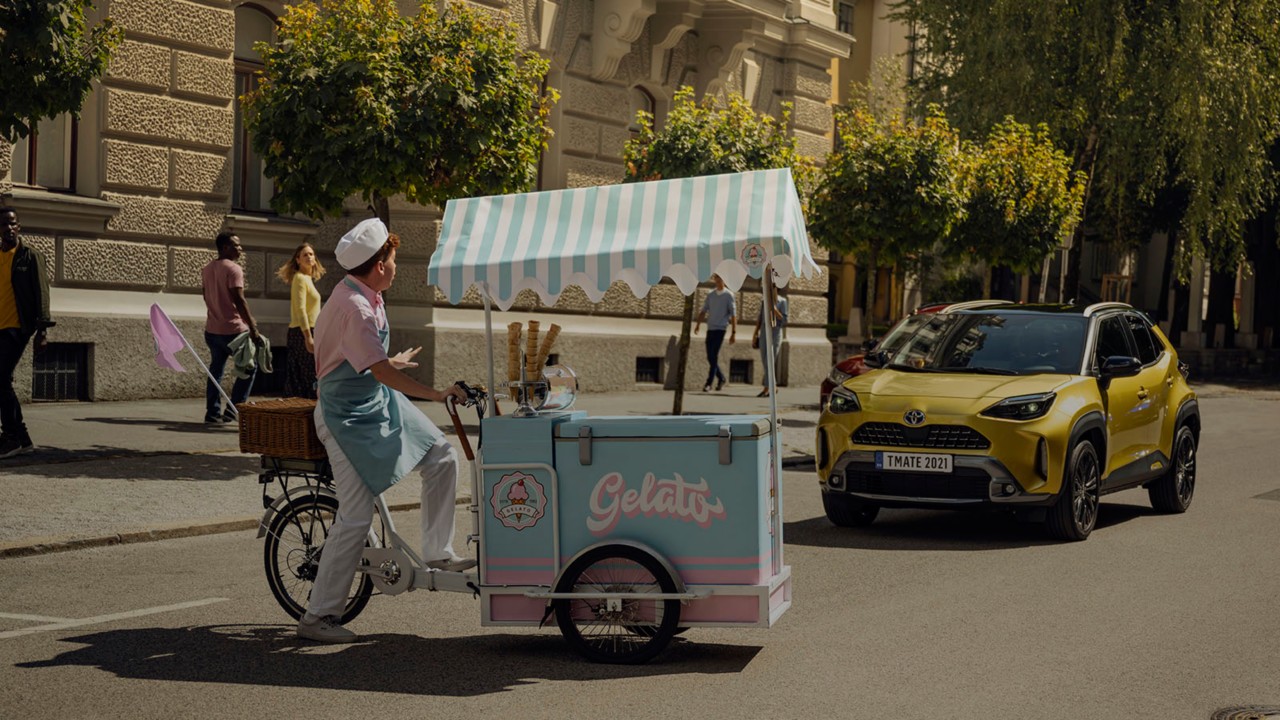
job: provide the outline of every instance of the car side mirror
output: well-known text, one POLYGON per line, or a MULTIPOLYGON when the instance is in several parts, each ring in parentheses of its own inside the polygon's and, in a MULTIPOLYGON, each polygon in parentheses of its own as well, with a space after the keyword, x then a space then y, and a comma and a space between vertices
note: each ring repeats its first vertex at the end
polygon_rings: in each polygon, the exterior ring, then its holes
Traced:
POLYGON ((1112 379, 1122 377, 1129 377, 1137 374, 1142 369, 1142 363, 1138 358, 1130 356, 1118 356, 1105 357, 1100 370, 1100 379, 1104 389, 1112 379))
POLYGON ((887 353, 880 351, 869 351, 864 355, 863 364, 869 368, 881 368, 888 363, 887 353))
POLYGON ((869 352, 873 350, 877 344, 878 341, 871 339, 867 339, 862 342, 861 346, 864 352, 869 352))

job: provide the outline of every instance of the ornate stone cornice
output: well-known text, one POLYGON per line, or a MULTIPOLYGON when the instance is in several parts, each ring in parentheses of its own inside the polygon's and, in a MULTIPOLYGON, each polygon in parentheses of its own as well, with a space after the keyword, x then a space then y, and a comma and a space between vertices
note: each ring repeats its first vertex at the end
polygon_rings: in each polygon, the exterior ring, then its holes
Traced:
POLYGON ((650 80, 661 83, 665 76, 666 54, 680 42, 684 35, 693 29, 702 15, 704 4, 701 0, 663 0, 658 3, 656 11, 650 22, 651 53, 650 80))
POLYGON ((593 13, 591 78, 598 80, 608 80, 614 76, 621 60, 631 49, 631 45, 642 33, 646 21, 656 10, 657 0, 596 0, 593 13))
POLYGON ((108 220, 116 215, 121 209, 120 204, 99 199, 14 185, 7 203, 19 211, 19 217, 24 228, 59 234, 77 234, 91 236, 103 233, 108 220))
POLYGON ((732 17, 721 14, 701 19, 697 28, 699 41, 697 94, 702 95, 707 93, 716 94, 721 90, 733 71, 741 65, 744 54, 767 28, 767 21, 762 17, 737 15, 732 17))

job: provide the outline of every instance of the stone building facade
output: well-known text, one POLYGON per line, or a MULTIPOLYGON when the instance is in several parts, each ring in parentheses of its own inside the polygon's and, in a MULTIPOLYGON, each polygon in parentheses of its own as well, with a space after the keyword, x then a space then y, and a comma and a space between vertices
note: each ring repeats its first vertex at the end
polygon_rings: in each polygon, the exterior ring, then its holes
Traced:
MULTIPOLYGON (((311 241, 331 271, 320 284, 325 294, 342 276, 331 254, 340 234, 368 213, 356 203, 339 219, 318 224, 269 212, 270 186, 247 144, 236 98, 254 83, 255 41, 268 40, 285 3, 272 0, 98 0, 98 12, 124 28, 126 39, 74 124, 67 117, 42 123, 38 137, 0 151, 7 203, 18 208, 26 240, 49 258, 56 357, 34 367, 29 353, 19 371, 20 394, 101 400, 199 395, 203 380, 189 355, 183 362, 198 372, 179 374, 156 367, 147 316, 151 303, 160 303, 202 354, 203 305, 199 269, 214 256, 213 237, 224 228, 241 237, 250 309, 273 344, 283 347, 288 320, 287 287, 273 275, 300 242, 311 241)), ((797 0, 518 0, 495 4, 518 19, 530 47, 552 61, 547 83, 562 93, 551 120, 554 137, 539 169, 541 189, 617 183, 623 178, 622 154, 637 109, 651 110, 661 120, 678 86, 691 84, 700 93, 740 92, 760 111, 777 114, 785 101, 794 104, 794 129, 803 153, 821 157, 831 145, 831 59, 848 55, 851 39, 838 31, 829 1, 797 0)), ((619 284, 598 304, 571 290, 549 308, 530 294, 494 322, 537 319, 564 327, 556 352, 593 390, 643 388, 664 379, 683 301, 674 285, 659 285, 643 299, 619 284)), ((398 280, 387 296, 396 348, 423 345, 421 377, 435 384, 482 377, 483 315, 474 297, 455 308, 426 283, 426 267, 439 229, 439 210, 392 201, 391 226, 402 238, 398 280)), ((782 382, 814 385, 829 370, 831 348, 825 337, 826 275, 790 287, 791 320, 782 354, 782 382)), ((758 288, 743 288, 739 343, 726 351, 742 379, 760 382, 759 360, 748 344, 759 304, 758 288)), ((699 387, 707 366, 695 342, 687 386, 699 387)), ((821 264, 827 253, 813 249, 821 264)))

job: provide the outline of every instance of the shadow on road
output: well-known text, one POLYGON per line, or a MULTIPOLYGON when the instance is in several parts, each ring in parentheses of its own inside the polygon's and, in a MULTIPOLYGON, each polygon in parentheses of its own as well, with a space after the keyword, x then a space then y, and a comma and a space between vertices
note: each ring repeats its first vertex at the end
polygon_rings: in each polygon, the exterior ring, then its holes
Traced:
POLYGON ((175 453, 140 453, 135 450, 99 446, 88 450, 62 450, 42 447, 38 454, 21 456, 25 463, 11 463, 0 461, 0 468, 19 474, 49 478, 154 481, 230 481, 256 474, 259 468, 259 458, 252 456, 175 453), (99 462, 109 458, 114 462, 99 462))
MULTIPOLYGON (((956 512, 925 510, 883 509, 873 524, 864 528, 838 528, 824 516, 784 524, 784 537, 787 544, 837 548, 906 551, 932 550, 953 551, 998 550, 1060 544, 1048 536, 1042 522, 1020 521, 1009 512, 956 512)), ((1094 533, 1098 533, 1141 517, 1156 515, 1149 507, 1103 501, 1094 533)))
POLYGON ((640 666, 592 665, 573 653, 559 636, 498 634, 455 638, 426 638, 402 634, 364 635, 358 643, 342 646, 324 646, 295 638, 292 626, 264 625, 222 625, 178 628, 153 628, 110 631, 64 639, 87 647, 67 651, 49 660, 16 664, 20 668, 80 666, 97 667, 123 678, 365 691, 417 695, 468 697, 499 692, 545 680, 594 680, 688 674, 725 674, 741 672, 762 648, 676 640, 656 661, 640 666))
POLYGON ((145 418, 90 417, 76 418, 76 422, 89 422, 116 425, 137 426, 148 426, 160 431, 201 434, 218 433, 230 433, 233 437, 239 426, 235 423, 228 423, 211 425, 200 421, 181 421, 145 418))

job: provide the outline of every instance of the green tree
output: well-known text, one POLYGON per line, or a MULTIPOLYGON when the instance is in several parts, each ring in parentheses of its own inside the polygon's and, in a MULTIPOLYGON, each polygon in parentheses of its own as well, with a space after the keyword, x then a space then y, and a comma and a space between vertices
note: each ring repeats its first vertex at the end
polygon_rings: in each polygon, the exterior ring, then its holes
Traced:
POLYGON ((1207 257, 1220 267, 1232 266, 1243 256, 1242 224, 1260 211, 1275 188, 1267 153, 1280 128, 1280 0, 1190 0, 1157 4, 1142 0, 990 0, 982 3, 947 0, 900 0, 893 16, 916 27, 920 62, 913 88, 917 103, 939 103, 967 137, 980 137, 1008 116, 1050 127, 1057 145, 1069 152, 1073 169, 1089 173, 1083 217, 1072 245, 1065 296, 1077 294, 1080 250, 1085 229, 1104 240, 1133 245, 1156 228, 1180 233, 1179 268, 1184 275, 1193 256, 1207 257), (1163 196, 1182 199, 1174 212, 1153 213, 1163 196))
POLYGON ((940 113, 931 111, 918 125, 895 116, 882 122, 860 104, 835 111, 839 147, 829 155, 809 205, 809 230, 822 246, 854 256, 868 269, 865 302, 867 328, 871 327, 871 311, 874 305, 877 268, 894 265, 917 266, 924 256, 949 237, 953 227, 963 219, 966 197, 962 147, 957 133, 940 113))
MULTIPOLYGON (((661 130, 655 130, 653 116, 643 111, 637 113, 638 135, 626 143, 624 151, 627 182, 682 178, 790 167, 802 190, 812 173, 812 164, 797 154, 795 137, 788 133, 791 105, 784 102, 780 119, 756 113, 742 96, 730 93, 724 103, 710 95, 698 103, 693 88, 685 86, 679 89, 661 130)), ((679 346, 673 414, 681 414, 694 305, 693 295, 685 299, 679 346)))
POLYGON ((86 17, 93 4, 91 0, 0 0, 0 104, 0 139, 11 142, 28 136, 40 120, 69 112, 77 117, 93 82, 106 68, 112 52, 122 39, 123 33, 107 19, 90 30, 86 17))
POLYGON ((1043 270, 1055 249, 1069 242, 1082 210, 1085 178, 1083 173, 1071 171, 1071 158, 1054 146, 1047 127, 1042 125, 1035 129, 1008 118, 994 128, 983 144, 966 147, 968 196, 963 220, 954 228, 950 246, 953 256, 978 258, 993 265, 1006 266, 1023 273, 1043 270))
POLYGON ((412 202, 442 205, 451 198, 526 191, 536 179, 537 162, 546 140, 546 118, 558 94, 541 86, 549 62, 523 50, 514 24, 497 22, 490 14, 456 2, 441 14, 433 1, 423 2, 416 17, 402 17, 394 0, 323 0, 322 6, 309 1, 288 7, 279 25, 277 45, 260 45, 264 66, 258 88, 244 98, 253 147, 265 159, 265 173, 276 181, 277 194, 271 201, 276 210, 318 216, 339 214, 344 199, 355 194, 370 202, 384 222, 389 220, 387 198, 400 193, 412 202))

